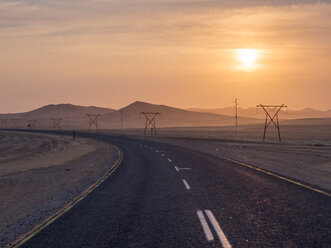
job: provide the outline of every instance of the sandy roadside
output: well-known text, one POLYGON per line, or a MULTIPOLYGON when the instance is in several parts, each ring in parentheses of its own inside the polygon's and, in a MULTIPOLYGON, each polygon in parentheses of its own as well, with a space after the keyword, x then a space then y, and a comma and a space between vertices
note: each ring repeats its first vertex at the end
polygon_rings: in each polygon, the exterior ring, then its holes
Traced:
POLYGON ((87 139, 78 139, 74 141, 69 137, 64 136, 58 137, 54 135, 40 134, 31 134, 15 132, 0 132, 0 177, 9 173, 20 172, 36 168, 48 167, 66 163, 79 157, 94 151, 97 149, 96 144, 87 139))
POLYGON ((92 184, 102 177, 111 167, 118 158, 117 151, 110 145, 92 140, 80 138, 73 142, 70 137, 53 135, 36 134, 26 133, 6 133, 0 132, 0 236, 0 247, 4 247, 9 243, 35 226, 54 213, 68 202, 85 190, 88 186, 92 184))

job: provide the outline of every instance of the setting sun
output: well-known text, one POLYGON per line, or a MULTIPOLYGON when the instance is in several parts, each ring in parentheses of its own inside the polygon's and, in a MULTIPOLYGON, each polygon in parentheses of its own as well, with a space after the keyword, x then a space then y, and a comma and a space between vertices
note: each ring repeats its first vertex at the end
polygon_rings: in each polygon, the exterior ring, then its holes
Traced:
POLYGON ((242 64, 242 66, 246 68, 250 68, 253 67, 254 63, 254 62, 258 56, 258 54, 257 50, 253 49, 240 49, 238 50, 237 51, 237 56, 239 60, 242 64))

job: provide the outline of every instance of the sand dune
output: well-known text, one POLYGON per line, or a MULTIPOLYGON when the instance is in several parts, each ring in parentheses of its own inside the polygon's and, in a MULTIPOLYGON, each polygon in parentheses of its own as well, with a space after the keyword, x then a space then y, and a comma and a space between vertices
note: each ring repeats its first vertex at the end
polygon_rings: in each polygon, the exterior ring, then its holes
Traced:
POLYGON ((0 132, 0 176, 10 173, 22 172, 28 170, 52 166, 65 163, 87 154, 96 150, 96 146, 90 143, 85 139, 81 139, 77 141, 72 141, 71 137, 57 137, 53 135, 37 134, 24 134, 17 132, 0 132))

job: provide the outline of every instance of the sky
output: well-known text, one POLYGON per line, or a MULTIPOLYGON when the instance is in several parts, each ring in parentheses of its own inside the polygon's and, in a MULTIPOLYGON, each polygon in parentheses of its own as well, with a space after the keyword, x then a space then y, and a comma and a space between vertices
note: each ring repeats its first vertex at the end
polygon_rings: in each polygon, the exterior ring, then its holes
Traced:
POLYGON ((257 104, 287 104, 292 110, 308 107, 319 109, 331 109, 331 1, 285 0, 152 0, 0 0, 0 113, 21 112, 52 103, 67 103, 119 108, 138 100, 184 108, 210 108, 231 106, 237 97, 241 107, 251 107, 257 104), (250 63, 245 63, 239 55, 242 50, 254 52, 255 56, 250 63))

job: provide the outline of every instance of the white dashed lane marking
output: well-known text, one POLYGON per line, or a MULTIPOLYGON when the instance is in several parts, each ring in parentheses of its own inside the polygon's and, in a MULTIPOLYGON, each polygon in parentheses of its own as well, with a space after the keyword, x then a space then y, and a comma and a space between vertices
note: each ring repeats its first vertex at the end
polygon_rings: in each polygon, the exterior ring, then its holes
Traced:
POLYGON ((182 168, 175 166, 175 168, 177 171, 184 170, 191 170, 191 168, 182 168))
POLYGON ((192 188, 190 186, 184 178, 183 180, 182 180, 187 190, 190 190, 192 188))

